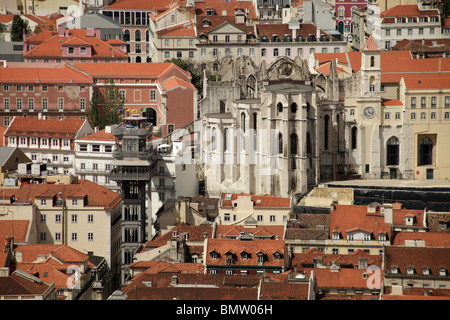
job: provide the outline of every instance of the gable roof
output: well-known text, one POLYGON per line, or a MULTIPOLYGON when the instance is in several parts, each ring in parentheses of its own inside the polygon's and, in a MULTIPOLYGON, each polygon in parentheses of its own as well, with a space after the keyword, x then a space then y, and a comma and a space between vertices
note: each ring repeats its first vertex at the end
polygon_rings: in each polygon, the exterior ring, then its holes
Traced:
POLYGON ((87 120, 83 120, 65 119, 61 120, 32 118, 28 117, 14 117, 8 128, 3 135, 6 137, 17 136, 40 137, 48 137, 72 139, 76 139, 80 130, 87 122, 87 120))
POLYGON ((27 236, 29 231, 30 225, 30 220, 0 220, 0 235, 3 237, 13 237, 15 243, 23 243, 27 242, 27 236))
POLYGON ((27 66, 17 67, 12 67, 0 68, 0 83, 28 83, 33 84, 40 83, 59 83, 63 84, 82 83, 88 84, 93 82, 92 78, 87 74, 67 64, 62 64, 58 66, 42 66, 36 67, 29 64, 27 66))
POLYGON ((387 239, 390 239, 391 232, 391 228, 389 224, 384 222, 384 216, 381 215, 379 209, 374 213, 368 213, 366 205, 335 205, 335 209, 331 211, 330 230, 330 239, 333 232, 337 232, 343 237, 341 238, 346 239, 348 233, 357 230, 362 230, 371 234, 372 234, 375 239, 378 239, 379 234, 384 233, 387 239))
POLYGON ((36 203, 36 198, 43 197, 48 197, 50 198, 58 196, 61 192, 61 198, 66 199, 75 194, 86 195, 86 200, 84 204, 85 207, 101 207, 108 211, 113 208, 121 202, 121 195, 105 187, 99 185, 88 180, 79 180, 79 183, 69 184, 22 184, 19 189, 14 189, 14 196, 16 200, 16 203, 24 203, 31 200, 31 203, 36 203))
POLYGON ((234 255, 236 259, 233 260, 233 266, 247 266, 251 265, 255 266, 258 265, 258 257, 257 255, 261 253, 265 255, 264 267, 270 266, 271 267, 283 267, 284 263, 284 258, 282 257, 278 260, 274 259, 274 254, 279 252, 283 257, 284 251, 284 240, 262 239, 257 239, 248 241, 244 241, 236 239, 207 239, 207 252, 205 252, 206 257, 205 262, 206 265, 227 265, 226 254, 230 253, 234 255), (247 259, 241 259, 241 252, 245 252, 248 254, 247 259), (216 259, 212 258, 210 253, 214 252, 219 253, 216 259))
POLYGON ((74 66, 79 69, 89 74, 95 78, 137 78, 135 77, 144 78, 157 78, 162 76, 168 72, 173 68, 177 69, 180 73, 182 75, 186 77, 185 79, 192 79, 190 74, 173 63, 121 63, 115 64, 113 68, 109 63, 89 63, 75 63, 74 66))
POLYGON ((283 208, 290 208, 291 200, 290 198, 284 198, 266 194, 267 195, 253 195, 245 193, 227 193, 223 192, 221 202, 221 207, 231 207, 234 201, 241 197, 249 197, 254 203, 254 207, 262 207, 283 208))
POLYGON ((21 271, 14 271, 11 276, 7 277, 0 277, 0 296, 11 295, 19 296, 22 295, 43 295, 53 289, 53 285, 46 283, 42 281, 37 278, 27 274, 21 271))
POLYGON ((407 274, 407 268, 413 267, 416 274, 422 274, 422 269, 426 267, 430 270, 430 275, 439 275, 439 271, 442 267, 447 270, 447 275, 450 271, 450 254, 448 254, 448 248, 426 247, 413 247, 385 246, 385 260, 384 269, 386 273, 390 273, 392 267, 397 267, 399 274, 407 274))
POLYGON ((421 232, 409 232, 405 231, 403 232, 396 232, 393 238, 392 245, 399 246, 408 246, 413 244, 418 246, 418 243, 423 243, 424 246, 429 247, 445 247, 450 248, 450 233, 421 232))
POLYGON ((25 42, 31 43, 35 43, 37 46, 31 49, 23 54, 25 58, 47 58, 51 57, 56 58, 62 58, 63 54, 62 47, 69 45, 87 45, 92 47, 92 55, 88 59, 109 58, 119 59, 123 60, 128 58, 128 54, 112 46, 105 41, 94 36, 88 36, 86 29, 68 29, 65 33, 69 35, 61 35, 57 32, 43 31, 26 39, 25 42))

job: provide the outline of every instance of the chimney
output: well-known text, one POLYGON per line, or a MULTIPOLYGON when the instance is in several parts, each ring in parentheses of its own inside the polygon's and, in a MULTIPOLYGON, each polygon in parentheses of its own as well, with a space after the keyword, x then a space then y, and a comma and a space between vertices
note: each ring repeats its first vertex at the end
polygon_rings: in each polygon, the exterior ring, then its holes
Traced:
POLYGON ((381 212, 384 217, 384 222, 392 225, 393 221, 393 209, 392 204, 383 204, 381 207, 381 212))

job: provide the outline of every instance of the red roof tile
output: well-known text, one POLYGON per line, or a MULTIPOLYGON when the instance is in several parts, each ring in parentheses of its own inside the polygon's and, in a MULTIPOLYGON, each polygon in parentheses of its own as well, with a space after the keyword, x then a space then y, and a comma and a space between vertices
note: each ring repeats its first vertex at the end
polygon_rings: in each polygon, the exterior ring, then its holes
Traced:
POLYGON ((384 218, 380 213, 378 209, 376 213, 368 213, 366 205, 335 205, 335 209, 331 211, 330 232, 330 239, 333 232, 338 232, 343 239, 347 239, 347 233, 355 229, 363 230, 371 234, 373 239, 377 240, 380 233, 386 234, 388 240, 390 239, 391 229, 389 224, 384 222, 384 218))
POLYGON ((445 247, 450 248, 450 233, 445 233, 423 232, 398 232, 394 234, 392 245, 399 246, 403 246, 407 245, 406 241, 409 240, 414 241, 414 242, 418 240, 424 243, 425 247, 445 247))
POLYGON ((240 197, 251 197, 251 199, 254 203, 254 207, 264 207, 285 208, 290 208, 291 198, 285 198, 277 197, 273 195, 252 195, 244 193, 236 194, 238 193, 222 193, 221 206, 224 207, 231 207, 233 202, 240 197), (231 195, 231 199, 228 199, 229 195, 231 195))
POLYGON ((65 119, 61 120, 43 119, 24 117, 15 117, 4 134, 5 137, 29 136, 30 137, 55 137, 73 139, 77 138, 78 133, 87 120, 81 120, 65 119))
POLYGON ((233 254, 233 266, 254 266, 258 265, 258 253, 263 253, 265 256, 265 260, 263 266, 272 266, 283 267, 284 263, 283 253, 284 255, 284 240, 262 240, 258 239, 249 241, 245 241, 232 239, 207 239, 207 249, 205 263, 207 265, 218 265, 227 266, 227 253, 233 254), (281 258, 277 261, 274 257, 275 252, 281 254, 281 258), (218 255, 216 259, 211 258, 211 252, 216 252, 218 255), (243 259, 240 254, 244 252, 248 253, 247 259, 243 259))
POLYGON ((88 84, 93 82, 92 78, 88 75, 73 67, 65 64, 57 67, 50 66, 48 67, 38 67, 28 64, 28 67, 12 67, 0 68, 0 83, 29 83, 36 84, 37 82, 42 83, 58 83, 62 84, 69 83, 84 83, 88 84))
POLYGON ((27 237, 30 225, 30 220, 0 220, 0 236, 5 237, 13 237, 15 243, 23 242, 27 242, 27 237))
POLYGON ((69 196, 78 193, 86 195, 85 207, 101 207, 107 210, 113 208, 121 202, 121 196, 117 193, 88 180, 81 180, 76 184, 22 184, 19 190, 18 188, 14 194, 17 203, 31 200, 32 204, 36 202, 36 197, 42 196, 49 197, 56 197, 61 191, 61 196, 64 200, 69 196))

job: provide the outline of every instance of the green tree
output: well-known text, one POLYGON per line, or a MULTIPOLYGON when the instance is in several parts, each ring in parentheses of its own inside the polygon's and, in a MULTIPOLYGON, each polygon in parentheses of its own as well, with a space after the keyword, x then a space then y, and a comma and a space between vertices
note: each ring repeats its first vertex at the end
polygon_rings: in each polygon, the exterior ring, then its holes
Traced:
POLYGON ((15 15, 13 19, 13 21, 11 29, 11 40, 14 41, 23 41, 23 33, 25 29, 25 33, 29 33, 28 23, 21 19, 20 15, 15 15))
POLYGON ((192 77, 191 82, 196 88, 198 92, 202 92, 203 88, 203 85, 202 76, 193 72, 193 71, 190 65, 184 60, 178 58, 174 58, 172 59, 164 61, 167 62, 171 62, 175 64, 184 70, 190 73, 192 77))
POLYGON ((100 130, 111 124, 116 124, 120 122, 120 115, 123 109, 124 104, 125 100, 120 94, 118 87, 116 87, 113 79, 106 79, 105 82, 105 87, 96 95, 91 99, 90 104, 90 109, 88 113, 88 120, 92 127, 96 127, 98 126, 100 130))

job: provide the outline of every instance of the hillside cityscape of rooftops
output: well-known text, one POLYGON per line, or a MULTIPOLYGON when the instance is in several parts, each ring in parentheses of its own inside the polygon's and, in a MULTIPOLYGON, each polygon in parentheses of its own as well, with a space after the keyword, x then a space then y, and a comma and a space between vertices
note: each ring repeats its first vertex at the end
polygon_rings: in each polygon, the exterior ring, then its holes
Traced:
POLYGON ((450 300, 450 110, 450 0, 57 0, 23 1, 3 0, 0 10, 0 244, 0 300, 171 301, 170 315, 207 317, 244 315, 271 316, 282 312, 276 301, 446 300, 450 300))

